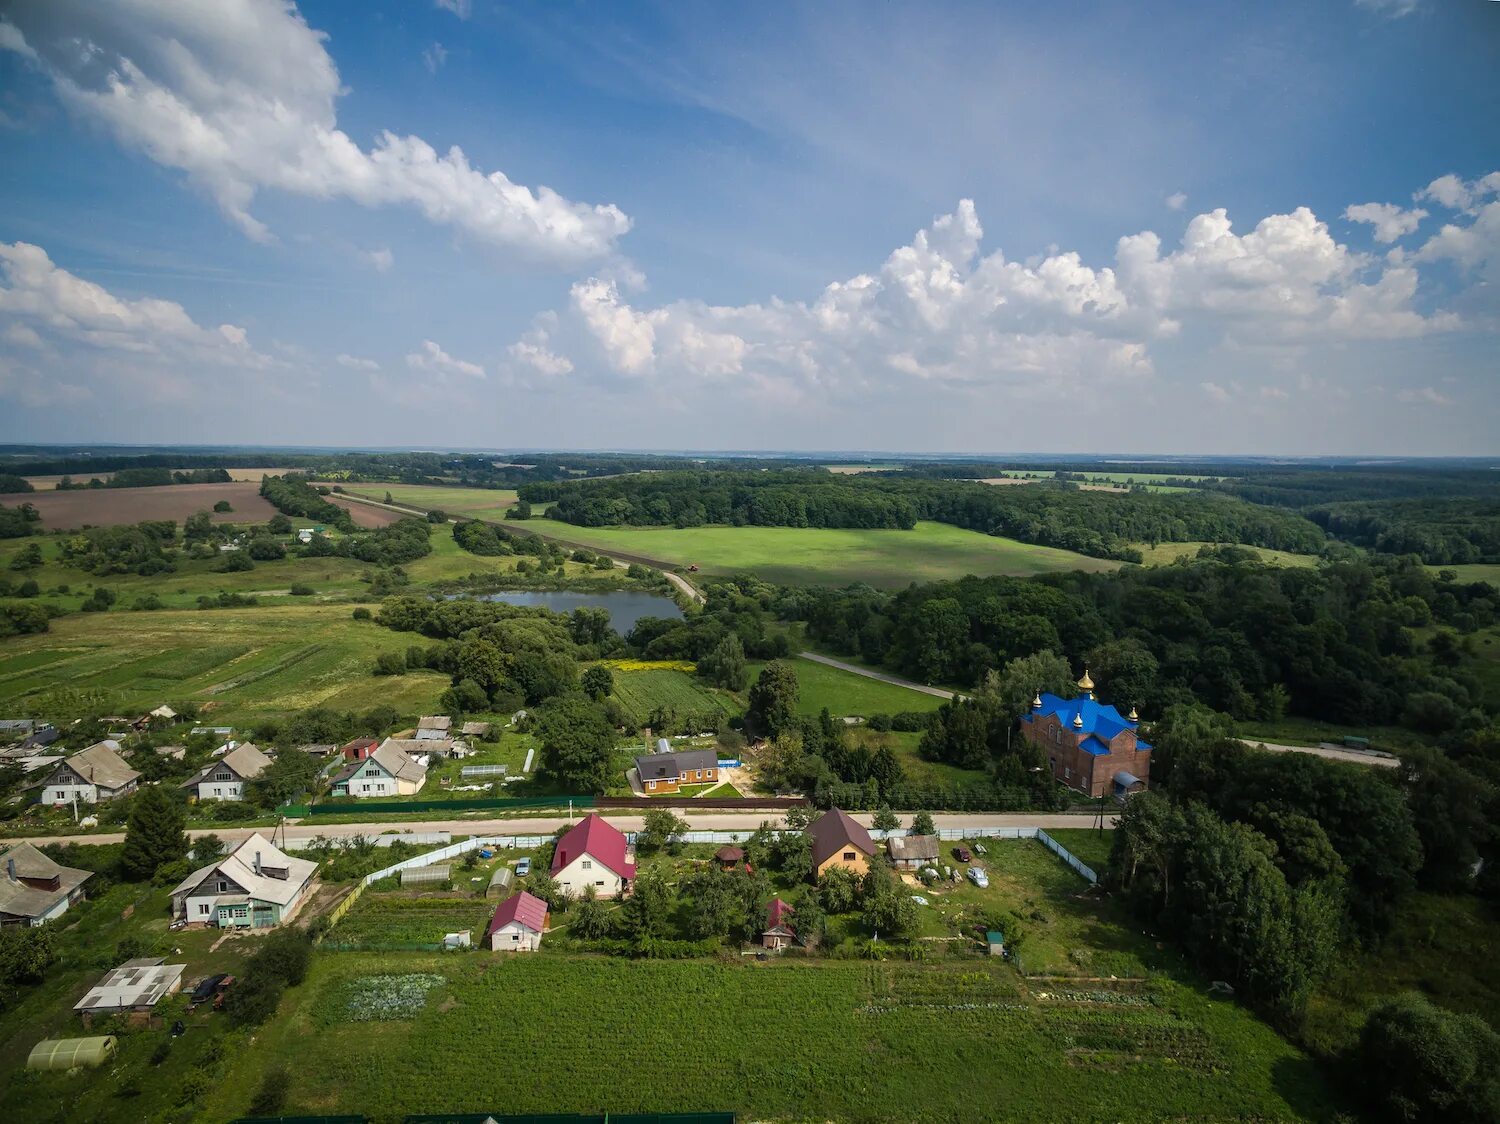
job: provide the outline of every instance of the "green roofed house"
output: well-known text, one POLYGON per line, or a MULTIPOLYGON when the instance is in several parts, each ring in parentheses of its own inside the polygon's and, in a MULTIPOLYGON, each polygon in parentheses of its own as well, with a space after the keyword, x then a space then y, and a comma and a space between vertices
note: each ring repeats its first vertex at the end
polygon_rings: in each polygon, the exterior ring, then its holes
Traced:
POLYGON ((194 872, 172 892, 172 913, 177 918, 191 923, 222 928, 270 928, 290 920, 308 896, 318 864, 285 854, 257 832, 240 844, 231 854, 194 872))

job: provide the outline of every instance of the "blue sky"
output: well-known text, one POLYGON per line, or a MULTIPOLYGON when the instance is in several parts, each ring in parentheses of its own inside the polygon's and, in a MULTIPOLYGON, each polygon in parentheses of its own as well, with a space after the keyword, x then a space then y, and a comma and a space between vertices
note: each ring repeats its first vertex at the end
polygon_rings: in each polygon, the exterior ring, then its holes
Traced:
POLYGON ((0 9, 0 440, 305 443, 506 447, 881 449, 1015 452, 1495 454, 1500 414, 1500 5, 1486 0, 1354 0, 1321 4, 604 5, 444 0, 337 3, 14 0, 0 9))

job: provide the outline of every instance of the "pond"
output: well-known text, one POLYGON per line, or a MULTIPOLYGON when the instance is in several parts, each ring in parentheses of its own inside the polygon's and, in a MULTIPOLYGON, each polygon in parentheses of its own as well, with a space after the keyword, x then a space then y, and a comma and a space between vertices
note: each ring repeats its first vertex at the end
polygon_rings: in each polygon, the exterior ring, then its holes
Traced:
POLYGON ((516 591, 476 595, 475 599, 528 607, 543 607, 563 614, 581 608, 603 608, 609 612, 611 627, 622 635, 627 634, 641 617, 680 618, 684 615, 675 602, 663 595, 627 591, 580 592, 576 591, 516 591))

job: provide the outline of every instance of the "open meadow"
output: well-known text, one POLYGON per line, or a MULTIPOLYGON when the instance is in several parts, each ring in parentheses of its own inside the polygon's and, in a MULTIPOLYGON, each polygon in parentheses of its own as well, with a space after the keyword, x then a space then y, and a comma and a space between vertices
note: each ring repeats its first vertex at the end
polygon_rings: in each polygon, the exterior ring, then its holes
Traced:
POLYGON ((1069 570, 1105 571, 1120 564, 1058 549, 1027 544, 931 522, 919 522, 913 530, 863 530, 768 527, 701 527, 697 528, 633 527, 590 528, 540 518, 517 524, 557 540, 601 550, 634 554, 678 566, 696 565, 709 574, 753 573, 767 581, 789 584, 842 585, 858 581, 885 588, 899 588, 911 583, 976 575, 1006 574, 1023 575, 1069 570))
POLYGON ((0 649, 0 711, 65 717, 75 712, 135 714, 169 701, 192 701, 206 708, 203 718, 219 724, 243 724, 264 716, 284 716, 316 705, 356 711, 387 703, 403 713, 417 714, 431 709, 449 678, 430 670, 377 678, 370 671, 378 653, 404 651, 412 638, 368 622, 353 621, 348 607, 288 604, 237 610, 79 613, 55 620, 49 633, 10 639, 0 649))
POLYGON ((517 501, 515 490, 400 484, 345 483, 341 486, 346 494, 383 502, 385 494, 390 494, 393 502, 425 510, 442 510, 449 515, 492 520, 503 519, 507 510, 517 501))
MULTIPOLYGON (((1144 565, 1167 565, 1181 558, 1195 558, 1201 549, 1219 544, 1196 541, 1161 543, 1154 546, 1146 543, 1132 543, 1133 547, 1142 553, 1144 565)), ((1318 565, 1320 559, 1315 555, 1301 554, 1259 547, 1237 546, 1236 549, 1253 552, 1266 564, 1289 567, 1312 567, 1318 565)))

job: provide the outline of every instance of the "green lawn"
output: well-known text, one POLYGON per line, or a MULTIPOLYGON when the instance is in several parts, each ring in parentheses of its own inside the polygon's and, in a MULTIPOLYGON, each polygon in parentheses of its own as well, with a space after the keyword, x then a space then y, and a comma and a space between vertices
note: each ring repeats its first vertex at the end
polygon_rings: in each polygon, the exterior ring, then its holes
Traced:
POLYGON ((1068 828, 1064 829, 1047 829, 1047 834, 1063 847, 1094 870, 1101 878, 1108 863, 1114 835, 1113 829, 1107 829, 1101 832, 1090 828, 1068 828))
MULTIPOLYGON (((1309 1059, 1232 1001, 1209 999, 1173 958, 1116 916, 1112 903, 1079 893, 1083 882, 1038 844, 987 842, 990 891, 962 884, 932 895, 927 908, 943 933, 965 930, 998 907, 1028 918, 1016 926, 1029 976, 996 959, 947 956, 924 964, 826 959, 634 961, 569 952, 561 933, 537 955, 504 958, 480 951, 442 956, 408 952, 319 954, 306 983, 288 995, 277 1017, 248 1040, 204 1107, 212 1120, 239 1115, 268 1069, 285 1064, 291 1075, 287 1113, 364 1113, 381 1123, 411 1112, 737 1111, 743 1119, 786 1121, 1051 1121, 1065 1102, 1069 1120, 1331 1120, 1336 1106, 1309 1059), (421 973, 443 978, 415 1013, 382 1021, 350 1022, 344 1014, 354 980, 421 973), (474 1044, 524 1043, 524 1065, 475 1065, 474 1044), (686 1071, 693 1081, 621 1081, 620 1073, 686 1071), (605 1050, 570 1049, 581 1017, 605 1050), (351 1056, 361 1058, 358 1082, 347 1081, 351 1056), (1068 979, 1036 975, 1053 966, 1068 979)), ((375 933, 422 937, 467 918, 468 901, 451 896, 409 906, 379 894, 349 916, 375 933)), ((710 849, 684 847, 682 856, 642 856, 674 881, 710 849)))
MULTIPOLYGON (((937 709, 945 700, 937 696, 880 681, 803 658, 790 659, 796 673, 799 685, 798 713, 816 717, 825 707, 835 717, 898 713, 904 711, 926 712, 937 709)), ((758 661, 749 664, 752 685, 764 664, 758 661)))
POLYGON ((616 668, 612 672, 614 682, 613 695, 623 708, 631 725, 639 727, 648 724, 653 713, 659 708, 684 718, 691 715, 717 716, 738 713, 741 708, 730 694, 711 687, 704 681, 689 673, 670 669, 656 669, 627 671, 616 668))
POLYGON ((50 717, 65 717, 74 709, 132 714, 173 700, 213 705, 202 718, 215 724, 244 724, 261 717, 286 715, 315 705, 357 711, 384 703, 412 715, 430 711, 449 679, 440 673, 425 670, 392 677, 374 677, 370 668, 380 651, 404 651, 413 638, 369 622, 352 621, 348 605, 277 604, 258 608, 76 614, 53 621, 49 633, 9 639, 0 648, 0 711, 20 713, 44 712, 50 717))
POLYGON ((346 483, 341 486, 346 494, 382 501, 388 492, 395 503, 428 510, 441 510, 449 515, 494 520, 503 519, 506 511, 516 502, 517 494, 514 490, 399 484, 346 483))
MULTIPOLYGON (((1144 543, 1131 543, 1133 547, 1141 552, 1146 565, 1167 565, 1183 557, 1194 558, 1202 547, 1218 545, 1204 542, 1189 542, 1161 543, 1154 547, 1144 543)), ((1263 561, 1273 565, 1289 567, 1312 567, 1319 563, 1318 556, 1254 547, 1240 547, 1255 552, 1263 561)))
POLYGON ((635 554, 679 566, 696 564, 708 574, 754 573, 767 581, 789 584, 844 584, 859 581, 886 588, 903 587, 910 583, 977 575, 1009 574, 1022 576, 1064 570, 1104 571, 1116 568, 1118 563, 923 521, 912 530, 835 530, 774 527, 706 527, 682 529, 662 527, 589 528, 535 518, 520 525, 559 540, 601 550, 635 554))
POLYGON ((1460 583, 1485 582, 1500 589, 1500 564, 1479 564, 1462 564, 1442 566, 1429 566, 1428 570, 1435 576, 1444 569, 1456 572, 1460 583))

